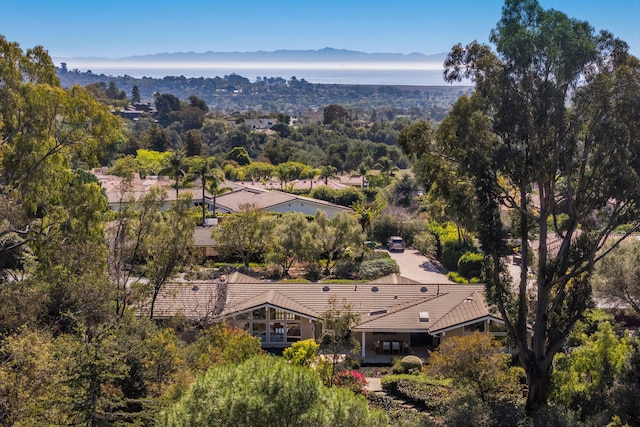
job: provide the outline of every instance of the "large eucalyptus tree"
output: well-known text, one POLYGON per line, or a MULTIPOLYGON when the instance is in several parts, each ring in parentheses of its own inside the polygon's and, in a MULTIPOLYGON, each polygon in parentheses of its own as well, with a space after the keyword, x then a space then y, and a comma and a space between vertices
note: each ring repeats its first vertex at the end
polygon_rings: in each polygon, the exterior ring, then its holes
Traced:
POLYGON ((419 169, 424 182, 429 185, 445 179, 469 183, 473 190, 471 206, 477 206, 474 220, 486 259, 485 277, 489 299, 496 305, 518 350, 520 362, 526 371, 529 388, 527 409, 530 414, 545 404, 554 356, 562 347, 571 329, 591 303, 590 277, 593 267, 608 251, 602 249, 618 225, 630 222, 629 233, 638 230, 640 191, 640 63, 628 53, 626 44, 605 31, 598 33, 586 22, 575 20, 556 10, 543 10, 536 0, 507 0, 502 11, 502 17, 489 37, 495 48, 475 42, 454 46, 445 62, 445 79, 451 82, 467 77, 476 83, 474 94, 460 98, 437 130, 436 141, 412 137, 410 132, 400 141, 406 151, 417 155, 417 165, 431 165, 419 169), (515 237, 522 240, 522 262, 519 275, 512 280, 505 270, 505 220, 509 217, 516 219, 515 237))

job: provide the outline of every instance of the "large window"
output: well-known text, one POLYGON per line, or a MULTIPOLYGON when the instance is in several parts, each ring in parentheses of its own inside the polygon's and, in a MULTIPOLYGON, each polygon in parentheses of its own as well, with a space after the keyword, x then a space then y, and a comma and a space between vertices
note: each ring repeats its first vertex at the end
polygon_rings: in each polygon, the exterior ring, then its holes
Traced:
POLYGON ((489 320, 489 332, 497 335, 506 334, 506 327, 504 323, 495 321, 496 320, 489 320))
POLYGON ((492 319, 488 319, 468 325, 463 327, 463 334, 466 335, 476 332, 484 333, 485 331, 490 334, 505 347, 505 351, 508 351, 512 345, 509 339, 506 331, 506 327, 503 322, 492 319))
POLYGON ((265 306, 241 313, 237 314, 234 319, 234 326, 241 328, 247 331, 252 335, 259 338, 263 343, 289 343, 301 340, 301 316, 282 309, 265 306))
POLYGON ((468 325, 463 326, 463 333, 466 334, 471 334, 475 332, 484 332, 485 330, 485 320, 468 325))

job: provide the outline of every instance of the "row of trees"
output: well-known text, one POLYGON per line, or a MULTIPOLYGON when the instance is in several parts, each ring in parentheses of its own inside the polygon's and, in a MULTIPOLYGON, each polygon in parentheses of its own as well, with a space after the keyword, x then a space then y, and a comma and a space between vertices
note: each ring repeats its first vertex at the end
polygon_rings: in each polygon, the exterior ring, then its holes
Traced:
POLYGON ((283 124, 275 125, 272 132, 259 132, 242 123, 237 124, 224 118, 210 116, 202 122, 202 117, 187 121, 184 115, 192 110, 204 111, 188 106, 181 110, 170 114, 175 121, 158 123, 152 118, 145 118, 128 123, 128 144, 122 147, 121 152, 113 155, 135 154, 138 149, 149 149, 157 151, 182 150, 189 155, 219 156, 224 155, 236 148, 244 149, 250 158, 275 165, 286 162, 301 162, 317 168, 324 165, 330 165, 341 171, 355 171, 362 162, 370 168, 383 163, 381 159, 386 158, 399 168, 408 167, 408 161, 396 143, 400 128, 410 123, 405 119, 382 124, 375 124, 369 128, 357 128, 349 123, 339 123, 331 125, 331 129, 315 124, 290 126, 283 124))
POLYGON ((222 218, 220 225, 211 231, 222 257, 228 259, 239 258, 247 267, 252 260, 263 260, 275 267, 274 275, 289 277, 290 270, 294 265, 303 267, 308 277, 315 280, 322 275, 332 275, 346 279, 371 279, 399 271, 397 264, 388 257, 380 256, 369 251, 365 255, 365 235, 361 226, 354 215, 349 213, 340 213, 329 219, 326 212, 318 210, 314 217, 310 218, 301 213, 287 213, 281 216, 270 215, 250 205, 244 205, 241 212, 222 218), (337 262, 341 264, 338 272, 333 270, 337 262))

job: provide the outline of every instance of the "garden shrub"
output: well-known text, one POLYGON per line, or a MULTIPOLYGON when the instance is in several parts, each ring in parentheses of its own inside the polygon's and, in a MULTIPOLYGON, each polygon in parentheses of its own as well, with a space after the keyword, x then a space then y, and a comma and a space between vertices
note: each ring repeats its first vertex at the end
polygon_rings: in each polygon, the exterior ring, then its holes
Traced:
POLYGON ((365 251, 363 255, 363 261, 368 261, 380 259, 391 259, 391 255, 386 251, 365 251))
POLYGON ((290 426, 306 425, 319 426, 353 426, 366 425, 379 426, 388 425, 387 417, 379 410, 369 410, 366 399, 341 388, 328 388, 323 386, 318 374, 306 367, 292 366, 280 358, 258 357, 246 361, 240 365, 226 364, 214 366, 203 376, 198 378, 180 400, 163 411, 156 421, 156 425, 166 427, 215 425, 221 427, 260 425, 265 426, 285 425, 290 426))
POLYGON ((333 272, 333 277, 341 279, 354 279, 358 277, 359 264, 354 260, 350 258, 342 258, 337 261, 334 265, 332 272, 333 272))
POLYGON ((449 271, 456 271, 458 267, 458 261, 463 254, 475 249, 473 245, 470 241, 462 240, 461 242, 456 236, 455 240, 447 240, 443 242, 441 240, 442 250, 442 263, 449 271))
POLYGON ((447 278, 451 281, 457 283, 469 283, 469 280, 462 276, 458 273, 454 271, 451 271, 447 273, 447 278))
POLYGON ((353 187, 348 187, 341 190, 337 190, 324 186, 320 186, 312 190, 309 194, 309 196, 315 199, 322 200, 340 205, 342 206, 349 207, 356 203, 363 203, 365 200, 365 196, 360 189, 353 187))
POLYGON ((334 381, 334 385, 340 387, 348 388, 353 392, 357 394, 366 394, 366 389, 367 381, 364 376, 360 373, 356 371, 351 370, 347 370, 339 373, 335 376, 334 381))
POLYGON ((400 402, 385 394, 369 393, 366 396, 369 403, 370 407, 382 410, 390 417, 390 426, 413 426, 424 427, 441 425, 435 421, 431 415, 425 412, 419 412, 409 408, 403 407, 400 402))
POLYGON ((422 365, 422 361, 419 357, 412 355, 407 355, 401 359, 401 364, 404 372, 402 373, 411 374, 420 373, 422 369, 423 363, 422 365))
POLYGON ((365 203, 365 196, 359 188, 353 187, 348 187, 337 191, 334 203, 346 207, 350 207, 354 204, 359 203, 365 203))
POLYGON ((446 385, 441 381, 433 381, 422 375, 395 375, 391 376, 383 377, 381 381, 383 390, 387 393, 398 397, 410 403, 423 410, 429 411, 435 414, 444 414, 447 409, 454 390, 451 386, 446 385))
POLYGON ((391 396, 384 394, 368 393, 366 397, 372 406, 378 409, 381 409, 388 413, 392 410, 395 409, 397 404, 391 396))
POLYGON ((359 425, 374 426, 388 425, 388 419, 382 411, 368 409, 366 398, 341 388, 334 387, 330 388, 324 387, 317 373, 306 367, 292 366, 281 358, 263 357, 251 358, 240 365, 230 363, 213 366, 205 375, 198 378, 177 403, 165 408, 154 424, 162 427, 205 426, 231 427, 238 426, 355 426, 359 425))
POLYGON ((395 260, 390 258, 386 259, 382 258, 379 259, 364 261, 360 264, 359 278, 367 280, 373 280, 394 273, 400 273, 399 267, 395 260))
POLYGON ((476 426, 484 426, 491 425, 491 414, 487 409, 486 404, 473 393, 466 393, 457 396, 453 399, 445 416, 447 426, 457 427, 476 426))
POLYGON ((413 246, 414 236, 426 230, 426 228, 423 222, 418 220, 409 220, 409 219, 387 213, 383 213, 375 218, 372 223, 372 233, 375 240, 381 242, 385 242, 389 236, 401 236, 404 240, 407 246, 413 246))
POLYGON ((401 224, 400 235, 404 240, 407 246, 414 247, 414 242, 415 236, 421 233, 426 231, 426 227, 423 221, 417 220, 404 220, 401 224))
POLYGON ((483 263, 484 259, 484 255, 480 253, 474 252, 467 252, 462 255, 458 261, 458 273, 464 277, 469 279, 473 277, 480 277, 483 263))
POLYGON ((397 357, 394 357, 392 361, 392 370, 393 374, 402 374, 403 372, 403 367, 401 362, 401 358, 397 357))
POLYGON ((435 235, 428 231, 423 231, 425 232, 421 232, 414 237, 413 246, 421 253, 425 256, 437 256, 437 239, 435 235))
POLYGON ((438 254, 445 268, 450 271, 456 271, 458 267, 458 260, 465 252, 476 252, 473 241, 464 230, 460 230, 462 234, 462 240, 459 234, 459 229, 453 224, 448 222, 443 224, 435 223, 430 223, 428 227, 429 231, 437 237, 438 247, 438 254))
POLYGON ((294 343, 283 351, 283 357, 293 365, 298 366, 308 366, 317 356, 319 348, 319 344, 316 343, 314 339, 309 339, 300 341, 294 343))

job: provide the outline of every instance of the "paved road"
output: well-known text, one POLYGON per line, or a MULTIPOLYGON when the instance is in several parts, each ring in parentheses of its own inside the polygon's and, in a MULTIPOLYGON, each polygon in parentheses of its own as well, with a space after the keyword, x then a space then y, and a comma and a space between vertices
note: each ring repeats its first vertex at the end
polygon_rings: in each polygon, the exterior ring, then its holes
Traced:
MULTIPOLYGON (((429 262, 427 258, 414 249, 409 248, 402 252, 390 252, 390 257, 396 261, 400 269, 400 275, 419 282, 427 284, 448 283, 452 283, 445 275, 441 273, 429 262)), ((385 251, 387 249, 379 249, 385 251)))

